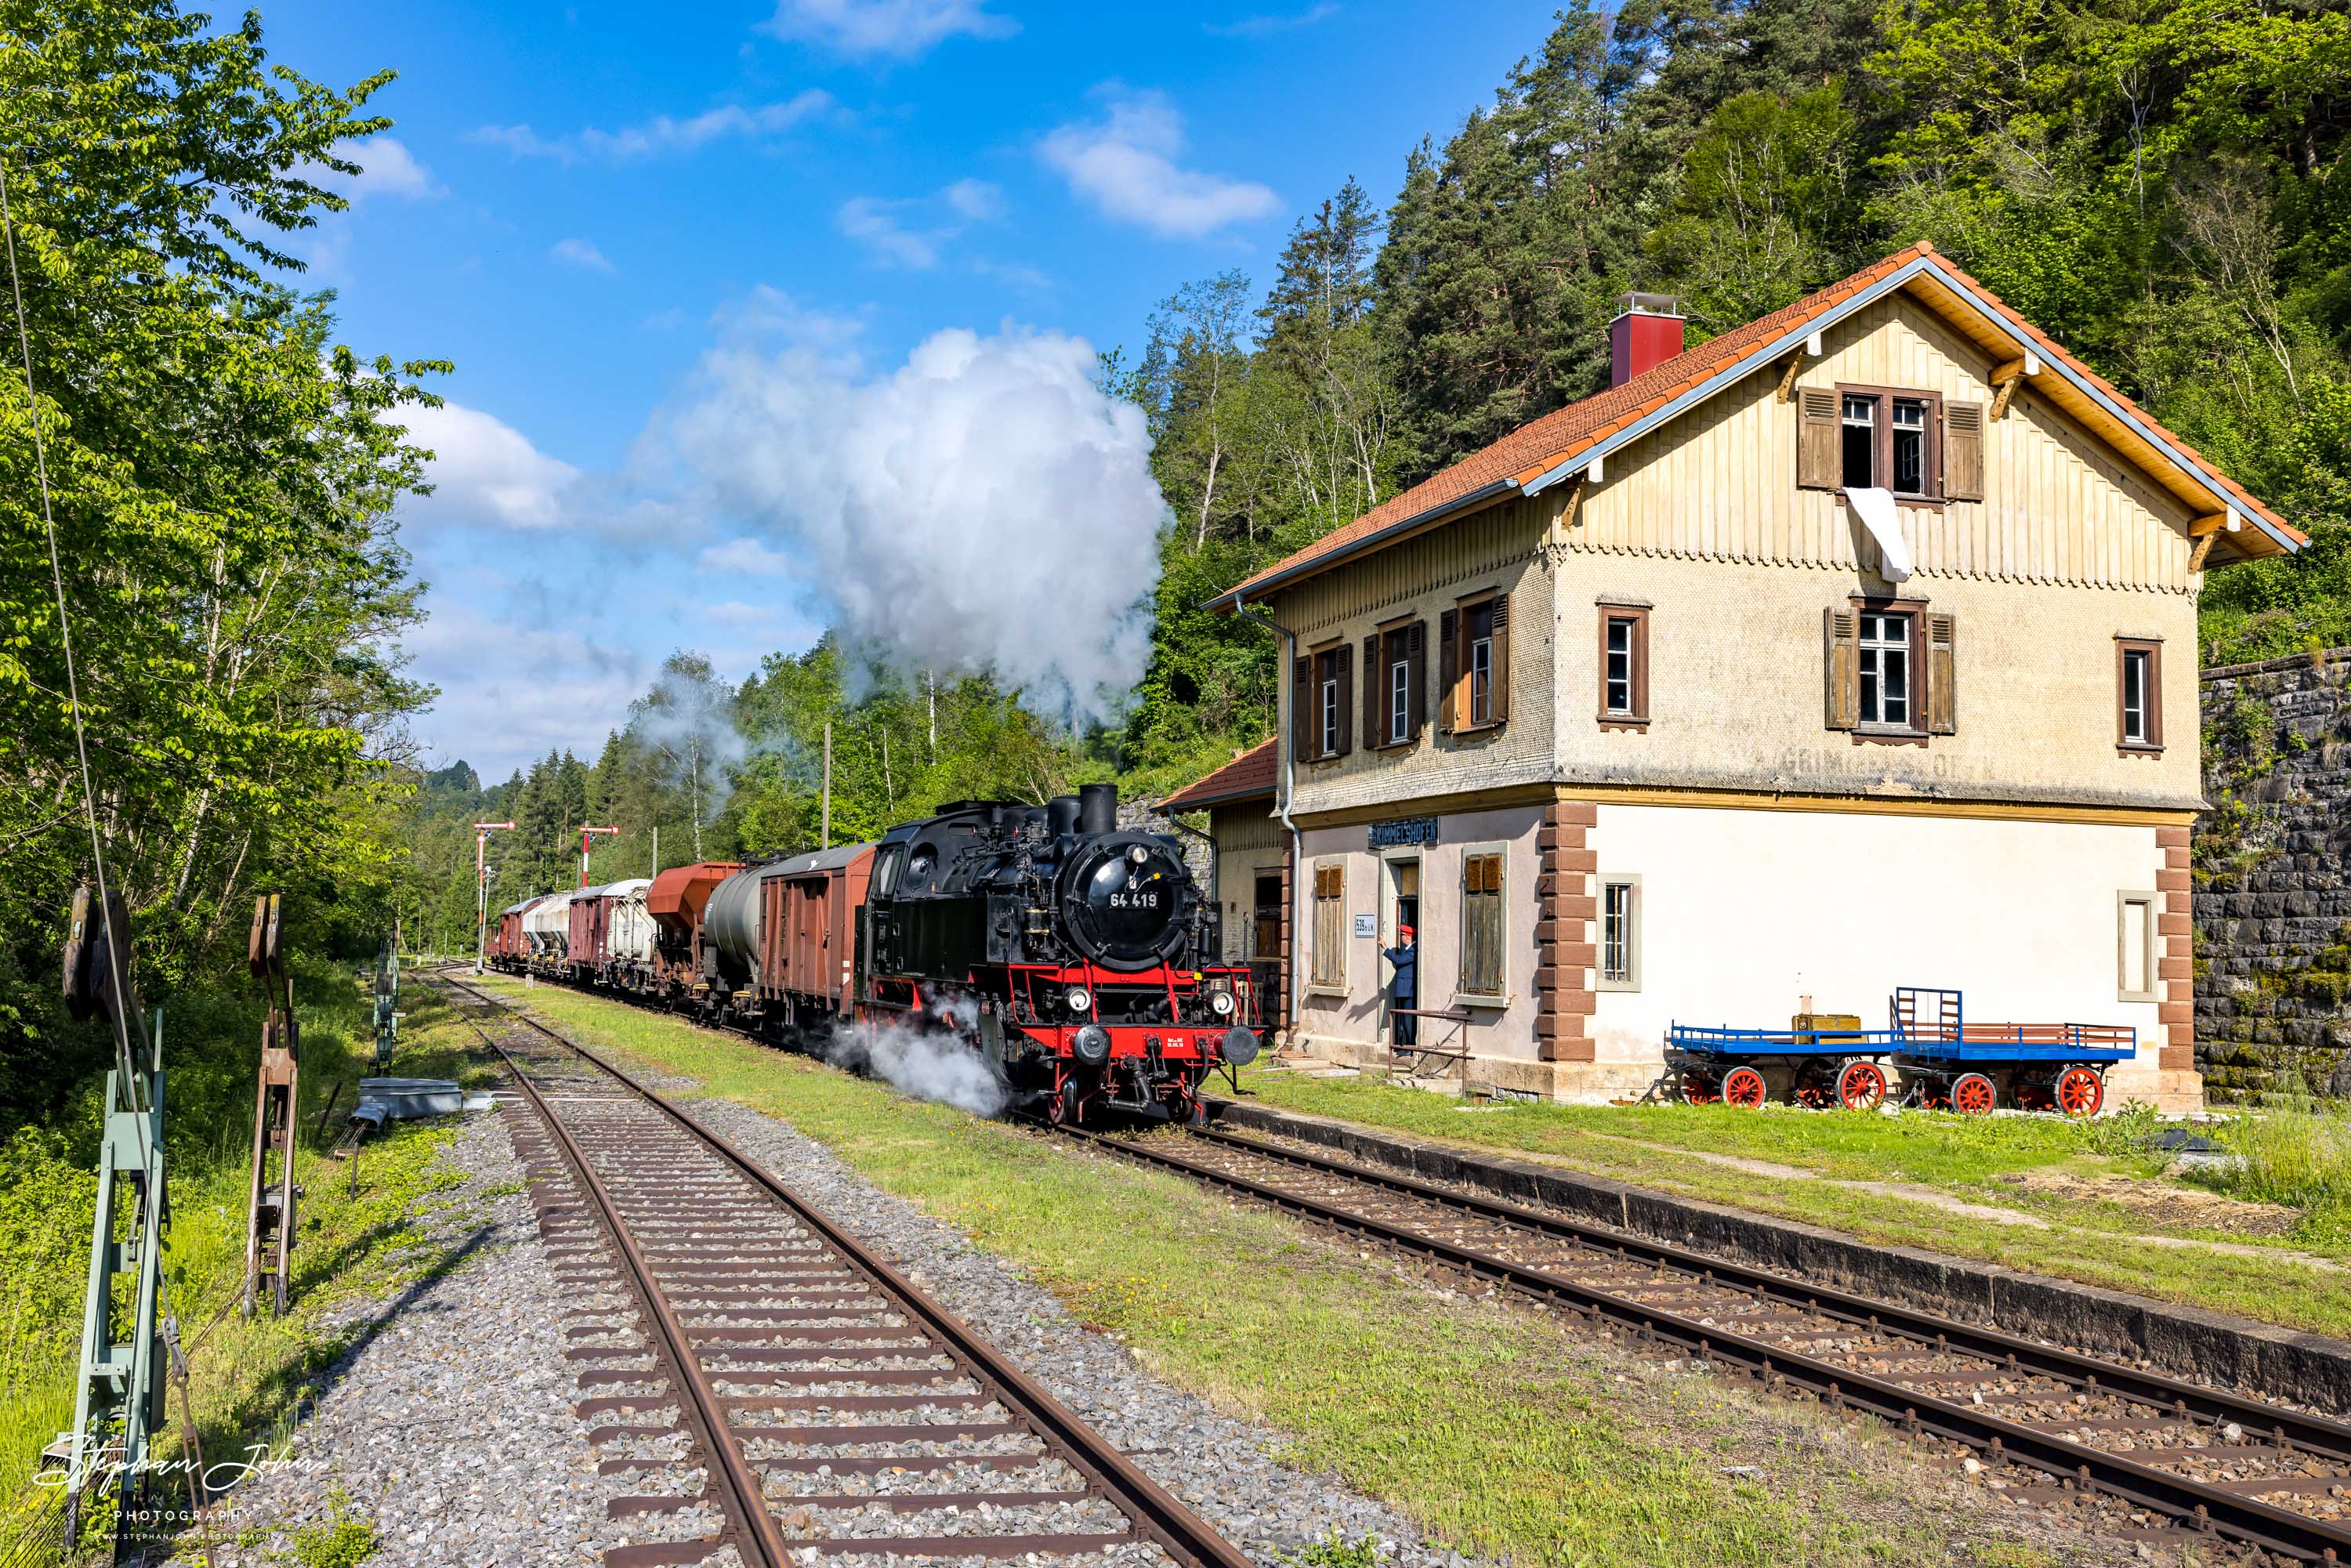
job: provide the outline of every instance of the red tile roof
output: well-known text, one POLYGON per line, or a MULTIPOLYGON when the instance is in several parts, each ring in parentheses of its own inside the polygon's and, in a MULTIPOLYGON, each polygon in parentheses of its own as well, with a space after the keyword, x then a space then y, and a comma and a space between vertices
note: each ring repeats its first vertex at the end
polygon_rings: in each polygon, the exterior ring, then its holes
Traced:
POLYGON ((1277 773, 1276 739, 1270 738, 1161 802, 1159 810, 1168 812, 1195 810, 1217 804, 1230 803, 1259 797, 1271 798, 1277 773))
POLYGON ((2304 538, 2112 387, 1923 241, 1871 265, 1810 296, 1667 360, 1623 383, 1544 415, 1456 463, 1353 521, 1257 573, 1220 597, 1226 599, 1325 558, 1336 557, 1391 527, 1443 509, 1503 482, 1522 486, 1730 369, 1752 352, 1824 315, 1915 260, 1928 256, 2038 346, 2039 351, 2077 371, 2132 416, 2185 454, 2240 502, 2298 541, 2304 538))

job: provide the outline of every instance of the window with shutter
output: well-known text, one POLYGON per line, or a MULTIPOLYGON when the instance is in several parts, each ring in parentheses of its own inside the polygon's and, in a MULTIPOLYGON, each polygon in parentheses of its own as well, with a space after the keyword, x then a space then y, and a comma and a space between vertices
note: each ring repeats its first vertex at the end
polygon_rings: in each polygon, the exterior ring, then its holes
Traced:
POLYGON ((1343 757, 1352 750, 1354 712, 1353 671, 1353 649, 1352 645, 1343 644, 1333 651, 1337 685, 1336 712, 1338 729, 1334 756, 1343 757))
POLYGON ((1468 730, 1499 726, 1507 721, 1509 707, 1510 650, 1508 594, 1495 594, 1480 599, 1462 601, 1458 607, 1458 670, 1452 684, 1453 729, 1468 730))
POLYGON ((1312 660, 1305 655, 1294 659, 1292 697, 1290 705, 1291 750, 1293 760, 1301 762, 1310 760, 1318 754, 1314 738, 1318 732, 1316 709, 1312 698, 1312 660))
POLYGON ((1388 682, 1381 652, 1384 637, 1375 632, 1363 639, 1362 651, 1363 744, 1367 750, 1378 749, 1391 743, 1384 717, 1384 704, 1388 682))
POLYGON ((1460 991, 1480 997, 1500 996, 1504 986, 1505 909, 1503 899, 1503 856, 1500 851, 1466 852, 1463 860, 1460 991))
POLYGON ((1635 606, 1603 605, 1600 615, 1599 664, 1600 685, 1598 717, 1604 727, 1637 728, 1648 722, 1648 610, 1635 606))
POLYGON ((1928 733, 1941 735, 1956 733, 1955 617, 1947 613, 1931 613, 1924 616, 1927 643, 1926 697, 1928 733))
POLYGON ((1438 728, 1447 733, 1455 732, 1459 723, 1458 686, 1459 683, 1458 609, 1441 611, 1438 632, 1439 663, 1438 686, 1439 695, 1438 728))
POLYGON ((1949 404, 1945 411, 1944 495, 1950 500, 1982 500, 1984 494, 1984 441, 1985 412, 1982 403, 1949 404))
POLYGON ((1832 729, 1853 730, 1857 725, 1859 704, 1858 616, 1855 612, 1831 607, 1824 612, 1825 639, 1825 723, 1832 729))
POLYGON ((1408 667, 1407 680, 1409 692, 1409 735, 1416 742, 1427 721, 1426 706, 1427 674, 1426 661, 1426 622, 1416 621, 1405 631, 1405 661, 1408 667))
POLYGON ((1842 485, 1841 451, 1842 431, 1837 393, 1833 389, 1801 388, 1798 399, 1798 484, 1804 487, 1836 489, 1842 485))
POLYGON ((1317 865, 1313 880, 1314 902, 1314 946, 1311 973, 1314 985, 1343 988, 1345 983, 1345 951, 1346 933, 1343 866, 1339 864, 1317 865))

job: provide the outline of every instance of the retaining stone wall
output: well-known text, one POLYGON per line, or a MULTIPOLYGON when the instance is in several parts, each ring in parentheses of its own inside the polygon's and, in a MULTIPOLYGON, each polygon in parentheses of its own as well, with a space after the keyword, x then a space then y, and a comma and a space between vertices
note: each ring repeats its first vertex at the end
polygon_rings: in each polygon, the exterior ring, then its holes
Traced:
POLYGON ((2205 810, 2192 840, 2196 1049, 2209 1097, 2218 1102, 2266 1094, 2351 1096, 2351 648, 2204 671, 2201 685, 2205 810))

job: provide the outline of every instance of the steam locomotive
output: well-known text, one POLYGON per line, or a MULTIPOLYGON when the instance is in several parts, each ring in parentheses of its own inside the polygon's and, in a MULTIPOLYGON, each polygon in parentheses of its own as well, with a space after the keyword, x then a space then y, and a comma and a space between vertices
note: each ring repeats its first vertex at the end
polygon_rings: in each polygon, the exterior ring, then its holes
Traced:
POLYGON ((501 913, 489 956, 502 969, 544 973, 658 1001, 781 1043, 810 1045, 901 1030, 947 1039, 982 1060, 1013 1104, 1061 1124, 1121 1114, 1196 1123, 1205 1114, 1199 1091, 1211 1071, 1245 1066, 1259 1051, 1259 1006, 1247 968, 1208 962, 1221 946, 1216 907, 1202 897, 1174 838, 1119 828, 1115 786, 1093 784, 1040 807, 997 801, 960 801, 871 842, 753 864, 701 862, 636 880, 524 901, 501 913))

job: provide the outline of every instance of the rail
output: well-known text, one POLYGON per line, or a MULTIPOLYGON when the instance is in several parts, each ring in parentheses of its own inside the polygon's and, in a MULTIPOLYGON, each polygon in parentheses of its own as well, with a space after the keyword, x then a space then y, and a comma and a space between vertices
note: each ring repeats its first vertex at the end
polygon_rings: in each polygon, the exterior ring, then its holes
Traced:
POLYGON ((1172 1171, 1439 1260, 1565 1306, 1596 1324, 1614 1323, 1755 1373, 1770 1385, 1797 1385, 1834 1406, 1872 1412, 1912 1434, 1930 1433, 2040 1470, 2067 1485, 2095 1489, 2185 1525, 2301 1562, 2351 1563, 2351 1525, 2299 1514, 2006 1417, 1961 1398, 1933 1395, 1620 1292, 1347 1206, 1322 1186, 1314 1193, 1295 1191, 1179 1151, 1189 1145, 1244 1154, 1364 1188, 1394 1194, 1563 1241, 1598 1255, 1747 1292, 1767 1301, 1928 1347, 2148 1407, 2164 1423, 2237 1427, 2279 1450, 2351 1466, 2351 1427, 1932 1313, 1841 1292, 1524 1207, 1209 1128, 1187 1133, 1173 1148, 1066 1127, 1061 1131, 1112 1155, 1172 1171))
MULTIPOLYGON (((1128 1518, 1138 1534, 1156 1543, 1178 1563, 1207 1568, 1249 1568, 1249 1559, 1040 1385, 885 1262, 727 1141, 610 1061, 532 1016, 454 977, 442 975, 443 982, 489 1005, 568 1050, 616 1081, 720 1157, 876 1284, 951 1357, 995 1388, 1048 1446, 1128 1518)), ((747 1482, 747 1466, 723 1417, 723 1403, 676 1322, 665 1310, 653 1315, 665 1344, 682 1353, 674 1357, 697 1410, 717 1415, 710 1424, 714 1454, 730 1489, 747 1482)), ((586 1185, 617 1239, 632 1280, 650 1300, 661 1301, 661 1287, 630 1238, 618 1212, 590 1175, 586 1185)), ((579 1166, 585 1171, 584 1157, 507 1052, 492 1041, 579 1166)), ((923 1542, 876 1539, 870 1548, 908 1550, 923 1542)), ((764 1509, 751 1506, 745 1513, 775 1534, 764 1509)), ((789 1555, 772 1558, 773 1568, 788 1568, 800 1559, 789 1555)), ((756 1482, 737 1497, 760 1498, 756 1482)), ((795 1548, 801 1554, 817 1543, 802 1541, 795 1548)), ((944 1542, 930 1542, 940 1551, 956 1550, 944 1542)))

